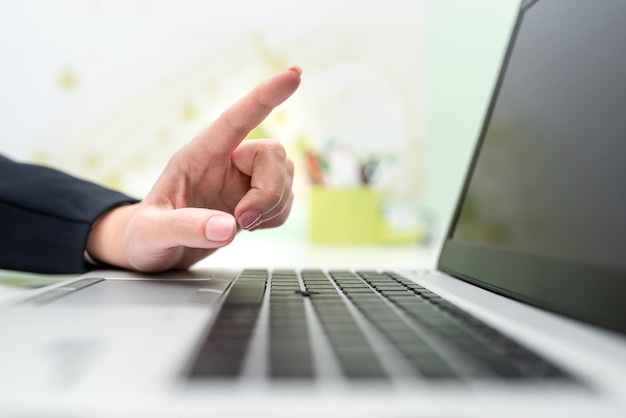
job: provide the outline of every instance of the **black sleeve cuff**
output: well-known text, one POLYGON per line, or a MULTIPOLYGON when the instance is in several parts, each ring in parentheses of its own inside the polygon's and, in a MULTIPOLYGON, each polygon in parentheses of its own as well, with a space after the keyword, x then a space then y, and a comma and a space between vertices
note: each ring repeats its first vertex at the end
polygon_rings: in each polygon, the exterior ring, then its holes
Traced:
POLYGON ((0 244, 0 268, 45 273, 77 273, 86 271, 88 267, 84 257, 85 244, 93 223, 105 211, 120 204, 137 202, 137 200, 123 194, 46 167, 16 163, 0 156, 0 229, 3 238, 0 244))

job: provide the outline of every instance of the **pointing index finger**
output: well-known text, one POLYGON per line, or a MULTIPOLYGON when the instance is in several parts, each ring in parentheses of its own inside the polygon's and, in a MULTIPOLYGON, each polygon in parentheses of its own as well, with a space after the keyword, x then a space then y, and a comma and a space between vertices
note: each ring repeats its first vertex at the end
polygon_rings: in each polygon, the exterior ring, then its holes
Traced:
POLYGON ((282 103, 294 93, 300 83, 302 70, 294 66, 287 69, 263 81, 237 102, 225 111, 193 141, 200 142, 202 148, 214 155, 218 154, 229 155, 251 131, 265 119, 273 109, 282 103))

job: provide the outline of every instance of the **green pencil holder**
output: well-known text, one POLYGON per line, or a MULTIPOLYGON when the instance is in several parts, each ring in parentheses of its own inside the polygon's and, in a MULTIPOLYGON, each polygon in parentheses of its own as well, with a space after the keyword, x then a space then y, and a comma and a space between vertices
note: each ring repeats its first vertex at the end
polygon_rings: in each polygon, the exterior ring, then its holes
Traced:
POLYGON ((386 215, 384 208, 385 203, 381 194, 377 191, 367 187, 343 188, 328 188, 321 186, 312 186, 309 193, 309 214, 308 233, 310 241, 314 243, 341 244, 357 244, 396 243, 417 241, 421 233, 421 228, 414 226, 407 228, 396 228, 386 215))

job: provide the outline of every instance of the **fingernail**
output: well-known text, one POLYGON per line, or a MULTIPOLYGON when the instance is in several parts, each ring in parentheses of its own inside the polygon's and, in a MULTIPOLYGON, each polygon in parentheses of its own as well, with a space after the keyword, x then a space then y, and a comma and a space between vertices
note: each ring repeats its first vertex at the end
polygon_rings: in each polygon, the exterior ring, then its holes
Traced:
POLYGON ((205 234, 207 239, 211 241, 225 241, 231 239, 235 232, 235 221, 233 217, 226 215, 215 215, 208 219, 205 229, 205 234))
POLYGON ((296 66, 292 66, 287 69, 295 72, 299 75, 302 75, 302 69, 300 67, 296 66))
POLYGON ((243 213, 239 218, 239 223, 243 229, 247 230, 255 226, 260 223, 262 214, 256 211, 249 211, 243 213))

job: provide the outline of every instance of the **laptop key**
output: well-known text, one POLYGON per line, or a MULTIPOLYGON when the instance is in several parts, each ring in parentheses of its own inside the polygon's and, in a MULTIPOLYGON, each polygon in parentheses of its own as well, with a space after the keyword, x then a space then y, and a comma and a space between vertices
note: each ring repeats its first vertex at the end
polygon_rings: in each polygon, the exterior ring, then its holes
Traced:
POLYGON ((233 283, 219 312, 209 332, 202 342, 190 370, 190 378, 209 378, 213 377, 232 378, 238 376, 242 368, 247 348, 257 319, 266 285, 267 276, 258 271, 244 271, 233 283))
MULTIPOLYGON (((458 375, 454 371, 423 339, 378 293, 380 291, 367 287, 367 292, 353 292, 349 289, 342 289, 345 294, 353 301, 355 305, 364 315, 404 356, 407 361, 412 364, 418 374, 428 379, 458 379, 458 375)), ((375 282, 380 287, 390 287, 395 291, 399 289, 394 285, 395 281, 386 276, 373 272, 363 273, 363 279, 371 285, 375 282)), ((346 277, 347 273, 342 272, 342 277, 346 277)), ((352 274, 354 278, 358 276, 352 274)))
POLYGON ((370 346, 369 342, 335 286, 327 276, 321 271, 310 271, 303 274, 303 281, 307 291, 320 292, 311 296, 312 304, 345 376, 350 379, 386 379, 387 376, 378 358, 370 346), (309 280, 311 276, 317 277, 314 284, 309 280), (320 299, 321 294, 328 297, 320 299))
MULTIPOLYGON (((477 361, 497 376, 509 379, 530 378, 562 378, 566 375, 556 367, 511 339, 505 336, 495 329, 454 305, 435 293, 419 285, 411 283, 408 279, 396 274, 389 274, 389 277, 413 290, 413 298, 399 297, 397 293, 393 292, 389 295, 389 299, 415 319, 420 324, 450 343, 460 351, 477 361)), ((381 292, 386 296, 386 292, 381 292)))
POLYGON ((314 373, 306 313, 300 285, 297 275, 283 270, 277 276, 274 272, 270 277, 269 334, 269 373, 272 378, 283 379, 306 379, 314 377, 314 373))

